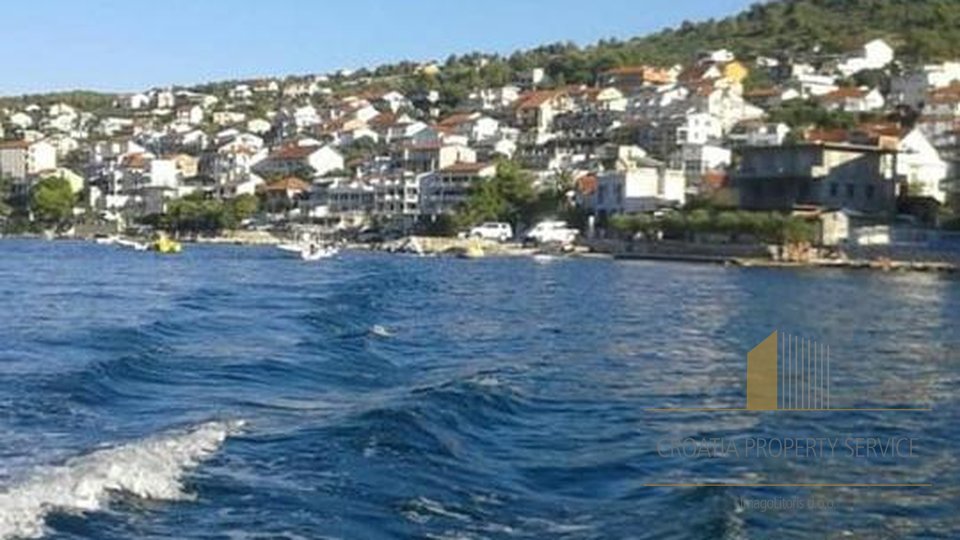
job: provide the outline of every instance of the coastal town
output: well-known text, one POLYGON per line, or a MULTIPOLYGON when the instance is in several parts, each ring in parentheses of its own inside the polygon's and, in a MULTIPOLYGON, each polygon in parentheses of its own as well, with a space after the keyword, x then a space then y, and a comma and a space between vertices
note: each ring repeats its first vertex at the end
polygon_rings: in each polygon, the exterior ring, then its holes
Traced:
MULTIPOLYGON (((758 252, 778 244, 776 258, 787 259, 832 256, 949 261, 960 259, 960 183, 955 182, 960 161, 960 61, 915 65, 898 58, 891 45, 878 38, 844 54, 740 58, 727 49, 703 51, 680 66, 618 65, 594 72, 590 84, 567 84, 547 66, 533 66, 492 87, 478 83, 455 94, 440 85, 451 62, 406 64, 402 76, 365 70, 165 88, 86 100, 69 95, 4 101, 0 150, 4 225, 9 234, 51 229, 64 236, 93 237, 163 229, 183 238, 264 233, 281 239, 305 227, 331 238, 386 240, 411 236, 486 236, 481 225, 494 227, 493 240, 518 240, 539 222, 549 219, 576 230, 578 243, 598 249, 616 240, 614 250, 653 255, 677 252, 706 256, 758 252)), ((480 74, 491 61, 479 54, 467 63, 480 74)))

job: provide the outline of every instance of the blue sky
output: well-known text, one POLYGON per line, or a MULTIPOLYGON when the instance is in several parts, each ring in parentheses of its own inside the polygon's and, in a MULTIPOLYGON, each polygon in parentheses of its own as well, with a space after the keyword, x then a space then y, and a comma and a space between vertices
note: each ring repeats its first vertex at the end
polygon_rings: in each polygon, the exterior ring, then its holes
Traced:
POLYGON ((403 59, 419 60, 444 59, 450 54, 476 50, 505 53, 550 42, 571 40, 583 44, 607 37, 632 37, 691 20, 725 16, 747 7, 756 0, 490 0, 481 2, 466 0, 35 0, 4 3, 2 33, 5 46, 0 53, 0 95, 79 88, 118 91, 136 90, 163 84, 186 84, 234 78, 324 72, 342 68, 354 68, 403 59))

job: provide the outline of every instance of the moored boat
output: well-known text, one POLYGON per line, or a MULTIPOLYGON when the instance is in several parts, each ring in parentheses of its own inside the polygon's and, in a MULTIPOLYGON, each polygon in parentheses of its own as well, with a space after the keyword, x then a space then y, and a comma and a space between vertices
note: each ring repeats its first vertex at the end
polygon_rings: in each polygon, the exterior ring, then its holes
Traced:
POLYGON ((305 247, 300 253, 300 259, 307 261, 314 261, 332 257, 338 254, 340 252, 337 248, 330 246, 319 246, 313 245, 305 247))
POLYGON ((180 242, 172 239, 165 235, 160 235, 156 241, 151 244, 150 248, 155 251, 162 254, 176 254, 182 252, 182 246, 180 242))

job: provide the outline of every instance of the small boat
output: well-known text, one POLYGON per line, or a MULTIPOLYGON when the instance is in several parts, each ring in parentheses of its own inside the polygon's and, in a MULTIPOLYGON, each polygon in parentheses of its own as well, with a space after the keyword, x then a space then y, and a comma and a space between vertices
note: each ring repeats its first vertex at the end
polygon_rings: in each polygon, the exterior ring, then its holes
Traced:
POLYGON ((292 253, 299 254, 303 252, 306 247, 302 244, 298 243, 286 243, 284 244, 279 244, 275 247, 280 250, 288 253, 292 253))
POLYGON ((330 258, 338 254, 340 252, 337 248, 330 246, 320 246, 313 245, 303 248, 300 252, 300 259, 307 261, 317 261, 326 258, 330 258))
POLYGON ((94 238, 94 242, 99 245, 112 245, 116 244, 119 239, 120 238, 116 236, 113 235, 109 236, 98 236, 94 238))
POLYGON ((133 249, 137 251, 145 251, 150 247, 146 244, 142 243, 132 240, 118 237, 113 240, 112 245, 116 245, 125 248, 133 249))
POLYGON ((558 256, 552 254, 542 253, 536 253, 532 255, 532 259, 537 263, 541 264, 545 264, 556 261, 558 258, 558 256))
POLYGON ((150 247, 155 251, 162 254, 177 254, 182 251, 182 247, 181 243, 175 240, 171 239, 165 235, 161 235, 150 247))

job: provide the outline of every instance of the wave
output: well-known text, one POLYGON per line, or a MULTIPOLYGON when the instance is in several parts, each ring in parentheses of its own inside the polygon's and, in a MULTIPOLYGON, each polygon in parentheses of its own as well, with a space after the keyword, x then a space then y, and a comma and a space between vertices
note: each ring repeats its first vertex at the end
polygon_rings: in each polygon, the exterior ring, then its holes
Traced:
POLYGON ((183 430, 157 435, 119 446, 98 450, 86 455, 70 459, 63 465, 45 468, 38 471, 26 481, 0 493, 0 539, 21 538, 36 538, 45 534, 45 517, 56 512, 82 513, 103 510, 109 503, 111 493, 123 493, 146 499, 175 501, 190 500, 192 496, 183 489, 183 475, 217 452, 228 436, 239 431, 243 425, 242 421, 209 422, 183 430))

